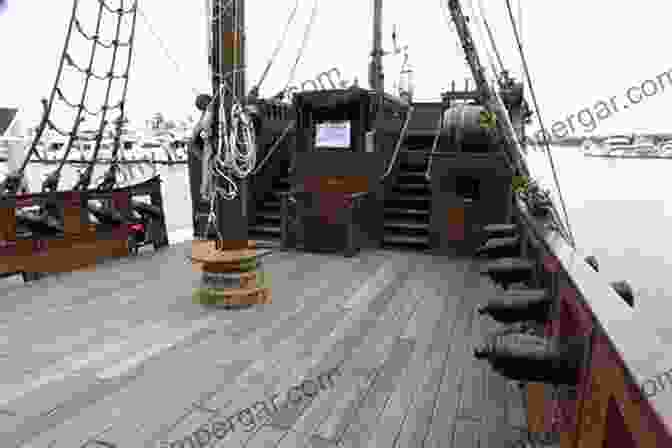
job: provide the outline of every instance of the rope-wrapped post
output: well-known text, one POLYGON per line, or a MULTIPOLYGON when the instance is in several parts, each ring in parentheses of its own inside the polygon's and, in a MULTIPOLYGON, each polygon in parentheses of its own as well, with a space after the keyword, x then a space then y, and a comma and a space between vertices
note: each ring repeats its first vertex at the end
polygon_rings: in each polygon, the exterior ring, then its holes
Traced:
POLYGON ((193 240, 191 260, 195 267, 201 271, 201 279, 199 287, 193 292, 193 302, 205 305, 239 306, 271 303, 270 289, 263 268, 262 256, 270 254, 270 250, 257 250, 254 241, 248 241, 248 248, 223 250, 216 248, 216 241, 208 240, 193 240))

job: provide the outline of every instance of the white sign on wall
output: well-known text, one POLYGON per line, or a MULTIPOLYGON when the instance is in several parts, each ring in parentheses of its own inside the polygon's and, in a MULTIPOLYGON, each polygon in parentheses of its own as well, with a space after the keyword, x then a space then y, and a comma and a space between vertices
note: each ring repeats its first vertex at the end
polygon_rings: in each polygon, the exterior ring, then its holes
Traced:
POLYGON ((350 140, 350 124, 349 120, 344 122, 332 122, 318 123, 316 126, 316 147, 343 148, 350 148, 351 143, 350 140))

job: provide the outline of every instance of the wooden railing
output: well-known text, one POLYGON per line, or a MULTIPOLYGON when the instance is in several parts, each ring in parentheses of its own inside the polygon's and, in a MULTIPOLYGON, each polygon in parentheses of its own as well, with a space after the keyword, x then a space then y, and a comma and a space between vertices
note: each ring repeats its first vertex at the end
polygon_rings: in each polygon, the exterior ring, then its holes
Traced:
POLYGON ((129 254, 128 238, 129 226, 133 225, 131 209, 141 210, 153 216, 149 221, 149 231, 157 248, 168 244, 165 218, 163 207, 159 175, 142 183, 109 191, 64 191, 0 197, 0 273, 33 272, 65 272, 92 266, 102 257, 121 257, 129 254), (64 221, 53 224, 58 228, 53 232, 54 236, 40 238, 35 235, 24 237, 17 234, 17 210, 28 207, 46 205, 57 207, 62 213, 64 221), (121 223, 114 225, 93 224, 89 222, 89 203, 93 199, 112 203, 111 213, 119 216, 121 223), (149 196, 151 203, 136 202, 131 199, 138 196, 149 196))
POLYGON ((559 421, 561 448, 643 448, 672 446, 672 385, 662 386, 670 381, 662 375, 672 368, 672 350, 667 350, 656 334, 656 330, 669 329, 669 317, 661 310, 659 319, 637 320, 637 304, 633 310, 610 286, 609 281, 602 273, 596 272, 585 262, 585 255, 570 246, 565 239, 544 220, 532 217, 523 203, 519 201, 517 217, 523 231, 524 251, 533 250, 541 261, 538 272, 539 278, 550 286, 558 301, 554 317, 546 328, 547 336, 559 338, 578 337, 587 342, 581 377, 578 387, 561 400, 544 385, 528 383, 528 429, 533 433, 550 431, 552 420, 559 421), (652 392, 657 385, 657 394, 652 392))

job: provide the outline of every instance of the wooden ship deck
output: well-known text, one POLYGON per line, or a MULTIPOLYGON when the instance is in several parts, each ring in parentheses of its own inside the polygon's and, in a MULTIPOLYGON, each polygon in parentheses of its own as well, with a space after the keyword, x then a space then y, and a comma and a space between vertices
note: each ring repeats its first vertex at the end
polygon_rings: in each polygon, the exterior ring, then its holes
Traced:
POLYGON ((273 290, 273 303, 242 310, 194 307, 189 298, 199 275, 185 262, 191 244, 182 243, 161 251, 98 266, 95 271, 64 274, 25 286, 3 284, 2 341, 3 403, 0 409, 0 445, 7 447, 70 448, 97 438, 119 447, 172 446, 165 443, 184 439, 206 423, 227 418, 276 392, 283 399, 290 387, 338 366, 332 385, 313 397, 280 409, 271 418, 253 425, 233 420, 235 427, 217 446, 277 447, 411 447, 500 447, 503 439, 512 439, 524 422, 522 409, 510 407, 520 392, 471 356, 472 344, 482 340, 488 321, 475 319, 475 307, 490 297, 495 288, 478 274, 472 259, 378 250, 354 259, 296 252, 274 252, 266 263, 273 290))
MULTIPOLYGON (((205 156, 210 136, 195 131, 188 151, 193 233, 218 242, 173 242, 167 233, 159 178, 126 188, 18 195, 18 175, 1 185, 8 193, 0 199, 0 277, 22 272, 26 285, 8 280, 0 284, 0 368, 0 448, 150 447, 472 448, 654 448, 672 446, 672 400, 665 387, 671 372, 667 315, 650 318, 635 332, 632 325, 638 310, 631 290, 601 275, 597 261, 579 252, 549 197, 534 186, 520 149, 528 109, 521 84, 502 72, 498 92, 486 78, 458 0, 447 3, 477 88, 444 92, 439 103, 413 102, 409 91, 399 98, 383 93, 380 32, 372 51, 371 89, 350 88, 296 93, 292 105, 251 95, 244 100, 259 134, 259 161, 251 174, 236 181, 241 189, 231 201, 201 196, 202 179, 215 180, 197 157, 205 156), (316 137, 324 123, 349 121, 350 135, 333 144, 316 137), (257 264, 262 248, 249 245, 250 240, 275 240, 273 252, 257 264), (222 307, 238 300, 259 302, 251 307, 222 307), (39 205, 42 215, 20 210, 39 205), (152 243, 156 251, 139 250, 152 243)), ((198 128, 217 130, 219 101, 229 110, 232 97, 216 99, 225 73, 244 64, 241 40, 224 33, 242 28, 243 1, 212 25, 213 97, 200 95, 196 106, 204 113, 198 128)), ((243 75, 238 77, 232 91, 246 93, 243 75)), ((381 29, 380 2, 376 2, 374 28, 381 29)))

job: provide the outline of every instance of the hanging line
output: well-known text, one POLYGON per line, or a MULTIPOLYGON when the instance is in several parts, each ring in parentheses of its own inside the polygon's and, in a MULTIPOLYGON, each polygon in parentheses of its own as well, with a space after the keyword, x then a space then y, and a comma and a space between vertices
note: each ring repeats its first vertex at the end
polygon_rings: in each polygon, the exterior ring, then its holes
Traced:
POLYGON ((539 121, 540 126, 543 132, 544 145, 548 156, 555 184, 557 188, 566 223, 568 236, 573 247, 576 243, 571 228, 568 213, 561 189, 557 172, 551 150, 546 137, 546 129, 543 123, 539 106, 534 92, 532 80, 522 46, 511 7, 510 0, 506 0, 507 9, 513 31, 518 48, 527 82, 530 89, 530 94, 535 108, 535 112, 539 121))

